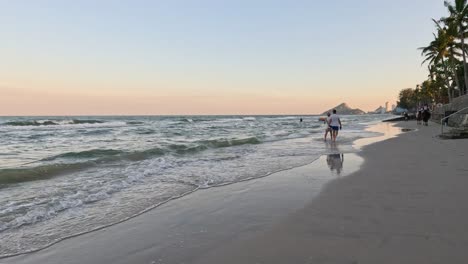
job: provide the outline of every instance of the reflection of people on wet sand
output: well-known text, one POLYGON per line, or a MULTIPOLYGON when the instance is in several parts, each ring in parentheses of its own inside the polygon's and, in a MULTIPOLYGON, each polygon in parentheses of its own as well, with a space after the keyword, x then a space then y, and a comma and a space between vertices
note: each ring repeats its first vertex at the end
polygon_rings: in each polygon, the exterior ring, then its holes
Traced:
POLYGON ((341 171, 342 171, 344 159, 344 155, 342 154, 331 154, 327 155, 327 163, 331 171, 336 171, 337 175, 340 175, 341 171))

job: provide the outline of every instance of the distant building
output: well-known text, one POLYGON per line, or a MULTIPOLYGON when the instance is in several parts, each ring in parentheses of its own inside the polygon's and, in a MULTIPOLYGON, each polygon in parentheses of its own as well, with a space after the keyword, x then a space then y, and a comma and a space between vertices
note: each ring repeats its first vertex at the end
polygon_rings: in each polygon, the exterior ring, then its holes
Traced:
POLYGON ((389 102, 387 102, 389 101, 385 102, 385 112, 389 112, 390 111, 389 106, 389 102))
POLYGON ((396 108, 396 105, 394 104, 392 104, 391 112, 392 110, 393 112, 396 108))

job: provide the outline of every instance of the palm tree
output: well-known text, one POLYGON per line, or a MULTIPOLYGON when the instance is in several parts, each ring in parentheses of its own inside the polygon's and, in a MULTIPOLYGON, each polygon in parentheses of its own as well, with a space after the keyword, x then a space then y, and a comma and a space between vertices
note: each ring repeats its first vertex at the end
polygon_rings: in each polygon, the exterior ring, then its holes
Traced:
MULTIPOLYGON (((465 91, 464 90, 465 94, 468 87, 468 68, 466 64, 466 57, 465 36, 465 32, 467 28, 468 14, 468 0, 455 0, 455 5, 452 5, 449 1, 444 1, 444 4, 448 9, 450 16, 446 18, 440 19, 447 24, 451 24, 455 25, 456 30, 458 33, 458 37, 461 42, 461 46, 463 62, 465 91)), ((461 86, 458 88, 462 90, 461 86)))
POLYGON ((449 103, 452 101, 452 95, 450 82, 449 75, 449 67, 451 66, 448 62, 449 58, 453 56, 450 52, 450 46, 452 46, 452 41, 454 41, 448 33, 446 29, 442 28, 437 21, 433 20, 437 27, 438 28, 437 35, 434 34, 434 40, 430 42, 429 46, 419 48, 422 54, 425 58, 422 63, 429 62, 429 68, 435 65, 442 65, 444 73, 445 80, 448 90, 449 103))
POLYGON ((445 27, 443 29, 440 24, 436 22, 436 27, 437 25, 438 30, 443 30, 445 41, 446 48, 448 52, 449 58, 448 56, 448 61, 450 65, 450 69, 452 70, 453 78, 458 89, 458 96, 462 95, 463 86, 459 80, 458 72, 457 68, 459 64, 459 60, 457 58, 461 56, 461 53, 465 53, 462 51, 460 54, 460 50, 463 50, 463 46, 462 46, 456 41, 458 34, 458 28, 455 23, 447 22, 445 27))
POLYGON ((458 97, 462 94, 463 85, 461 83, 458 74, 459 61, 457 58, 462 56, 460 50, 462 50, 461 44, 457 42, 457 38, 458 34, 457 27, 453 22, 453 20, 447 20, 444 27, 437 21, 433 19, 437 29, 437 35, 434 34, 434 41, 431 42, 429 46, 421 48, 422 50, 422 55, 426 57, 423 62, 429 62, 429 70, 431 73, 431 67, 437 64, 441 64, 444 69, 444 74, 448 91, 449 101, 451 102, 454 95, 454 91, 458 90, 458 97), (455 85, 454 89, 450 88, 454 85, 450 83, 450 76, 455 85))
POLYGON ((433 83, 435 87, 436 92, 435 95, 435 101, 439 103, 447 103, 449 99, 448 96, 444 96, 444 94, 448 94, 448 87, 445 80, 446 79, 445 75, 445 71, 443 65, 440 63, 430 66, 429 71, 430 71, 429 78, 433 83))

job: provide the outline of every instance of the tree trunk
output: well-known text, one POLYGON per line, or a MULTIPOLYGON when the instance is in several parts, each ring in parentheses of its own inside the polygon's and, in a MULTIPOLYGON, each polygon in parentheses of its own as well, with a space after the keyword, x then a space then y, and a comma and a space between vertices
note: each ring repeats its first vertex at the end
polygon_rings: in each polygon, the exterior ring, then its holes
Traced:
POLYGON ((452 90, 449 82, 447 78, 446 80, 447 84, 447 90, 449 103, 453 102, 452 101, 452 90))
POLYGON ((468 89, 468 75, 466 63, 466 59, 465 48, 464 35, 463 28, 461 25, 460 30, 460 35, 462 47, 463 64, 464 72, 464 81, 465 87, 463 90, 460 86, 460 91, 462 94, 466 94, 466 89, 468 89))
MULTIPOLYGON (((453 73, 456 86, 458 89, 458 96, 461 96, 462 94, 462 87, 461 87, 457 72, 455 62, 454 64, 454 59, 453 57, 450 59, 452 67, 452 71, 453 73)), ((455 96, 455 91, 453 91, 452 98, 455 96)))
POLYGON ((446 63, 446 61, 442 61, 443 66, 444 64, 444 69, 445 79, 447 86, 447 90, 449 102, 450 104, 452 101, 452 99, 451 86, 448 78, 449 74, 448 76, 448 71, 446 63))

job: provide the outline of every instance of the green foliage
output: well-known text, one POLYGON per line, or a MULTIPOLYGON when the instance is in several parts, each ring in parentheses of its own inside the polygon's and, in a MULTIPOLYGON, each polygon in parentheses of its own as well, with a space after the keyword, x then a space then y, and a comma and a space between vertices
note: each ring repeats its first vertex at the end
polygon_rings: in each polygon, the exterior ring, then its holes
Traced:
POLYGON ((437 20, 433 19, 436 29, 433 40, 425 47, 419 48, 423 57, 423 64, 427 63, 429 72, 428 79, 424 81, 415 88, 408 88, 400 91, 399 96, 398 106, 409 109, 413 109, 422 104, 441 103, 448 103, 456 96, 465 95, 468 85, 468 68, 466 62, 466 57, 468 54, 468 49, 465 43, 466 39, 465 35, 468 31, 468 0, 456 0, 452 3, 451 1, 444 1, 444 5, 448 8, 449 16, 437 20))
POLYGON ((447 90, 442 88, 444 88, 443 81, 439 79, 430 78, 414 88, 407 88, 400 91, 399 95, 399 99, 397 103, 398 106, 409 110, 413 110, 420 106, 427 104, 442 103, 448 103, 448 98, 446 95, 447 90))
POLYGON ((414 91, 412 88, 408 88, 400 91, 399 95, 399 99, 397 103, 398 106, 402 108, 409 109, 411 109, 415 107, 416 106, 415 103, 414 98, 415 96, 414 91))

